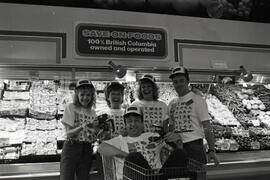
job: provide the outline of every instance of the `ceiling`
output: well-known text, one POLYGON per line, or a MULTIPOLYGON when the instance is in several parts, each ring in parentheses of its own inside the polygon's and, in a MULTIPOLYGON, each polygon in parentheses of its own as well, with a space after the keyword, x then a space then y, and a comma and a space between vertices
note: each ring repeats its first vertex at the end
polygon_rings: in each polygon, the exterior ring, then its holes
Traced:
POLYGON ((210 18, 228 19, 231 20, 244 21, 257 22, 270 23, 270 0, 187 0, 121 0, 37 0, 0 0, 0 2, 27 4, 45 5, 54 6, 76 7, 83 8, 91 8, 106 9, 119 10, 132 11, 165 14, 187 16, 210 18))

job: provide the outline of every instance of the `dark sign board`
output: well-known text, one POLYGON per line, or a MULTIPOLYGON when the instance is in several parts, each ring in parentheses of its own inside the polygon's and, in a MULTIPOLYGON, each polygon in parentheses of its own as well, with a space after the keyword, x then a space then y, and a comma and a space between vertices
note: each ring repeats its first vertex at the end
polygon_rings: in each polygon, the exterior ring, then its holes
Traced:
POLYGON ((79 56, 87 56, 118 57, 125 57, 148 58, 156 58, 161 59, 167 57, 167 42, 166 33, 163 29, 155 28, 136 27, 130 26, 102 25, 98 24, 87 24, 83 23, 76 26, 76 51, 79 56))

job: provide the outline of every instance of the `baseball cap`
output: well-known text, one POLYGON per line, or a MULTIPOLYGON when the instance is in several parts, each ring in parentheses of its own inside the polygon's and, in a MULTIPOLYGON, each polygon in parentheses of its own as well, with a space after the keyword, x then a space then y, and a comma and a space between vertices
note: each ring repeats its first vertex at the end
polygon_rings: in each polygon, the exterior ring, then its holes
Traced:
POLYGON ((106 90, 108 91, 109 90, 116 89, 123 90, 125 87, 122 85, 123 84, 117 81, 113 81, 111 82, 106 86, 106 90))
POLYGON ((130 114, 136 114, 142 116, 142 113, 140 107, 135 106, 131 106, 127 108, 124 115, 124 117, 125 119, 127 115, 128 116, 130 114))
POLYGON ((152 82, 153 83, 157 82, 156 81, 155 79, 152 75, 148 74, 144 74, 140 80, 140 81, 144 80, 148 80, 152 82))
POLYGON ((180 74, 187 75, 188 73, 187 69, 186 68, 182 66, 178 66, 178 67, 172 69, 172 71, 169 77, 171 79, 172 79, 174 75, 180 74))
POLYGON ((93 86, 92 82, 90 80, 86 79, 81 79, 77 81, 75 89, 76 88, 77 88, 81 86, 86 85, 93 86))

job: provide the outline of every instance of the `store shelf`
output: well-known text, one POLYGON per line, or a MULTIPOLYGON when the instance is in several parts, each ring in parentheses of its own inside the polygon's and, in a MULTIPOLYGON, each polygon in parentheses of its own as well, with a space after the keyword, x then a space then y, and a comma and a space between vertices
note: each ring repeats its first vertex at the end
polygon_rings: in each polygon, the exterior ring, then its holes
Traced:
MULTIPOLYGON (((212 162, 207 165, 207 180, 214 180, 216 179, 220 180, 224 180, 231 179, 229 180, 239 179, 243 179, 248 180, 251 178, 258 180, 262 180, 267 179, 266 177, 270 175, 270 152, 266 151, 249 151, 245 152, 218 153, 218 157, 220 158, 221 162, 219 166, 215 166, 212 162)), ((28 163, 6 164, 0 164, 0 179, 32 179, 30 180, 39 179, 51 179, 49 180, 59 179, 60 171, 60 162, 47 162, 45 163, 28 163)), ((89 174, 94 174, 95 172, 93 171, 89 174)), ((95 162, 92 163, 95 165, 95 162)), ((95 169, 95 167, 92 168, 95 169)))

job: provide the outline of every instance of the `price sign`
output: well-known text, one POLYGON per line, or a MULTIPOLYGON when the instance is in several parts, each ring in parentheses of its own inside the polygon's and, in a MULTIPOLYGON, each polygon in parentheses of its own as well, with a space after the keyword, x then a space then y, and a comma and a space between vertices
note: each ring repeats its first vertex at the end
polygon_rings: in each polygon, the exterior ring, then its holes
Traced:
POLYGON ((114 56, 121 57, 151 58, 164 59, 167 55, 167 44, 166 31, 162 29, 158 28, 154 28, 126 26, 122 26, 112 25, 81 23, 76 26, 76 51, 79 56, 97 56, 110 57, 114 56))

